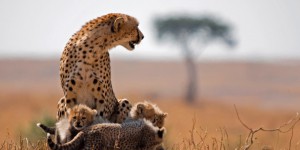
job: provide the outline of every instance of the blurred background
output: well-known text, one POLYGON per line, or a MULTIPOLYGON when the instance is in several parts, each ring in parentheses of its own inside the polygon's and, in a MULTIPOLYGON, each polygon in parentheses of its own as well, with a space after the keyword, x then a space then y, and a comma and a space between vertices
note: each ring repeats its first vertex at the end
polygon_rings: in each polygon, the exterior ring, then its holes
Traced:
MULTIPOLYGON (((223 129, 227 131, 229 136, 228 147, 230 149, 243 142, 248 132, 238 121, 233 107, 235 103, 242 117, 253 128, 264 126, 270 128, 275 128, 292 118, 300 109, 300 28, 300 1, 292 0, 279 1, 273 0, 260 1, 256 0, 241 1, 237 0, 191 0, 187 1, 173 0, 161 1, 157 0, 147 1, 143 0, 107 1, 54 0, 50 1, 40 0, 0 0, 0 122, 2 126, 0 130, 0 141, 22 135, 36 140, 46 136, 38 132, 34 124, 38 122, 54 123, 57 102, 62 95, 59 78, 59 59, 65 45, 70 37, 88 21, 94 18, 113 12, 128 14, 137 18, 145 38, 142 42, 134 51, 130 52, 121 47, 117 47, 110 51, 112 64, 112 79, 113 87, 118 98, 127 98, 133 102, 148 100, 154 102, 163 110, 169 113, 166 122, 168 132, 165 144, 170 147, 180 147, 184 141, 189 139, 194 119, 200 134, 204 132, 205 128, 210 137, 221 137, 223 129)), ((270 146, 276 149, 287 147, 290 134, 280 134, 275 132, 262 134, 255 141, 256 147, 270 146)), ((300 141, 300 125, 295 125, 296 131, 292 141, 295 150, 300 141)), ((194 138, 201 141, 201 134, 194 138)), ((214 138, 207 138, 208 143, 214 138)))

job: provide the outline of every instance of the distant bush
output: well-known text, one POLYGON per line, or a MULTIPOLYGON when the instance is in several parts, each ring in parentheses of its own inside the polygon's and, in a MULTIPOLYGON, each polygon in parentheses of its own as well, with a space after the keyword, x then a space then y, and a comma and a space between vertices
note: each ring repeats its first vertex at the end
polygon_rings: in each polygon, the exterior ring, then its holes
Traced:
POLYGON ((44 115, 40 118, 42 119, 35 119, 31 121, 28 127, 24 128, 22 128, 20 134, 25 137, 32 141, 36 141, 46 137, 46 134, 40 128, 36 126, 37 122, 38 124, 39 122, 51 127, 55 125, 56 119, 47 114, 44 115))

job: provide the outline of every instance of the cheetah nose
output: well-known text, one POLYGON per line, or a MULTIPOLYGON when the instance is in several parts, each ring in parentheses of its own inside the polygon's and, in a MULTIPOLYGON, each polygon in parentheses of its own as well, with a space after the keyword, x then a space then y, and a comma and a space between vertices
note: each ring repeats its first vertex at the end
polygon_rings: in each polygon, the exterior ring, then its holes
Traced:
POLYGON ((144 35, 142 35, 141 39, 143 40, 144 39, 144 35))

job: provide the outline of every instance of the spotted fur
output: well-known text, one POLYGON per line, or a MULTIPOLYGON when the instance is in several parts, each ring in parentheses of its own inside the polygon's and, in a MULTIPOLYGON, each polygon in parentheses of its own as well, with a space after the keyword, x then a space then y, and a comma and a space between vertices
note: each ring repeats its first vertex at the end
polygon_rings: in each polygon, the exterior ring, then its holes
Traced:
POLYGON ((110 119, 111 122, 118 123, 123 123, 128 117, 130 113, 130 111, 132 107, 131 103, 126 99, 120 99, 118 100, 118 104, 116 108, 116 109, 112 115, 110 119))
POLYGON ((164 127, 160 129, 153 126, 152 123, 144 120, 139 120, 121 124, 107 123, 94 125, 87 128, 78 133, 70 142, 63 144, 55 144, 51 139, 48 134, 48 144, 51 150, 67 150, 80 149, 84 150, 97 149, 105 149, 103 150, 111 149, 134 150, 153 150, 157 148, 162 142, 165 131, 164 127))

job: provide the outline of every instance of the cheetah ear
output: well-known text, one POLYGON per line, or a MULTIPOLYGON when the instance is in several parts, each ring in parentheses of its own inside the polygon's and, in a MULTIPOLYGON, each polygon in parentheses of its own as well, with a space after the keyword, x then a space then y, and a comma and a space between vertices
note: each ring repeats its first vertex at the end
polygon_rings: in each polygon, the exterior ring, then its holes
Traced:
POLYGON ((137 106, 137 110, 138 114, 143 114, 145 107, 143 104, 138 104, 137 106))
POLYGON ((111 29, 113 33, 119 32, 121 27, 124 23, 124 18, 120 17, 116 18, 112 25, 111 29))
POLYGON ((163 113, 162 117, 163 115, 163 118, 166 118, 168 114, 169 113, 163 113))

